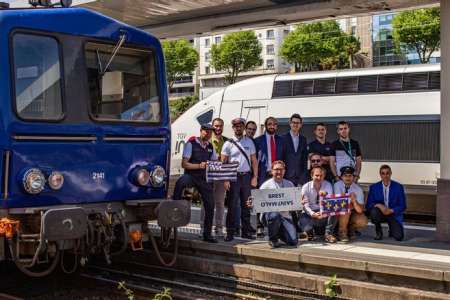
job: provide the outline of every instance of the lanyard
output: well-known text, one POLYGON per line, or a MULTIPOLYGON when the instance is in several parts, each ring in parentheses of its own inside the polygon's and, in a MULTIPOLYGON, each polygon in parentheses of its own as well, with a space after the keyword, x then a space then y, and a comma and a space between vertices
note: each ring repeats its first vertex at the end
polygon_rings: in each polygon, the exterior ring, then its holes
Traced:
POLYGON ((348 150, 347 148, 341 139, 339 139, 339 141, 343 147, 344 148, 344 152, 347 154, 354 164, 355 162, 355 158, 353 156, 351 146, 351 140, 349 140, 349 146, 348 150))

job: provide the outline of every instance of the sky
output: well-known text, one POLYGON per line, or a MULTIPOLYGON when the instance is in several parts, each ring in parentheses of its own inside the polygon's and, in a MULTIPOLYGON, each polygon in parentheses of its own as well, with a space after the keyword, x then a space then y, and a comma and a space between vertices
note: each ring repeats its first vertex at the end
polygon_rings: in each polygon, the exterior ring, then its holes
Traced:
MULTIPOLYGON (((10 7, 29 7, 29 4, 28 0, 4 0, 1 2, 6 2, 10 3, 10 7)), ((95 0, 73 0, 72 6, 78 5, 82 4, 97 1, 95 0)), ((57 0, 53 0, 52 2, 57 2, 57 0)))

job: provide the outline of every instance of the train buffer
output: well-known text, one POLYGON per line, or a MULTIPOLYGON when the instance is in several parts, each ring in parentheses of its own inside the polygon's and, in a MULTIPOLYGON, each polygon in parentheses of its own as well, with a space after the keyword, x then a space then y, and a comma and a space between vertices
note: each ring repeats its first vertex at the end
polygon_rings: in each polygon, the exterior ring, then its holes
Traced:
MULTIPOLYGON (((434 227, 407 226, 404 242, 397 242, 387 237, 387 228, 385 228, 385 238, 381 241, 373 241, 373 227, 369 226, 358 240, 347 244, 326 244, 320 240, 311 242, 301 241, 299 247, 270 249, 267 240, 256 240, 236 239, 232 243, 221 241, 217 244, 211 244, 200 241, 198 225, 193 224, 180 229, 179 256, 175 267, 181 270, 193 270, 197 272, 218 274, 235 277, 245 281, 297 289, 319 295, 325 294, 326 284, 335 273, 337 275, 338 295, 345 299, 450 299, 450 245, 434 241, 434 227)), ((148 258, 141 257, 148 263, 148 258)), ((155 258, 152 263, 158 264, 155 258)), ((140 254, 136 253, 138 261, 140 254)))

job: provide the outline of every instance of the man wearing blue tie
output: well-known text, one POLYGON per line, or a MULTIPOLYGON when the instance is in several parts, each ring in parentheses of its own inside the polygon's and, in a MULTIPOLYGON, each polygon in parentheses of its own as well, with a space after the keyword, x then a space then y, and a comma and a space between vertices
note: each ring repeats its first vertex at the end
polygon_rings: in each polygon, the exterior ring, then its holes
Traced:
POLYGON ((380 168, 380 173, 381 181, 370 186, 366 208, 370 215, 371 220, 375 227, 376 233, 375 240, 381 240, 383 237, 381 222, 387 222, 389 227, 390 236, 399 241, 403 240, 404 236, 403 219, 403 213, 406 209, 406 199, 403 186, 398 182, 391 180, 392 171, 389 165, 382 165, 380 168))
MULTIPOLYGON (((283 147, 282 138, 278 135, 276 133, 278 126, 278 122, 276 118, 272 117, 267 117, 264 123, 265 127, 265 132, 260 136, 254 139, 256 150, 258 162, 258 182, 260 187, 264 182, 272 177, 271 170, 272 172, 272 164, 274 161, 281 160, 283 151, 282 148, 283 147)), ((257 237, 261 238, 264 237, 264 228, 263 224, 259 221, 260 219, 258 214, 257 218, 258 222, 257 227, 257 237)))

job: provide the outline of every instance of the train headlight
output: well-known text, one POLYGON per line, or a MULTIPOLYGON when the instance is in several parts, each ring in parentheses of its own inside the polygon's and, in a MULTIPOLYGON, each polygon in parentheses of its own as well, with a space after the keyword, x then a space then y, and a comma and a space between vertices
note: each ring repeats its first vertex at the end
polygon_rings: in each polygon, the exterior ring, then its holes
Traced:
POLYGON ((59 190, 63 186, 64 180, 64 176, 59 172, 52 172, 49 177, 48 179, 48 183, 51 189, 55 190, 59 190))
POLYGON ((151 173, 151 176, 150 181, 153 187, 160 187, 163 185, 164 185, 166 177, 166 173, 163 167, 159 166, 155 166, 155 167, 151 173))
POLYGON ((26 192, 30 194, 37 194, 41 192, 44 189, 46 180, 45 179, 44 174, 38 169, 34 168, 27 170, 24 176, 23 181, 23 185, 26 192))
POLYGON ((150 177, 151 177, 149 172, 145 169, 139 169, 136 173, 136 181, 140 186, 144 186, 148 185, 149 181, 150 181, 150 177))

